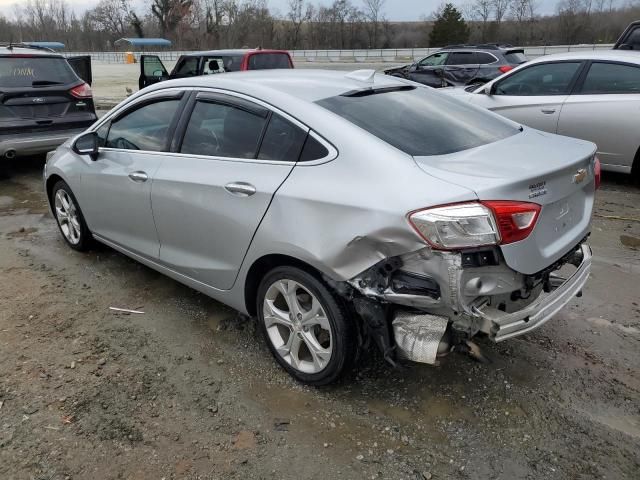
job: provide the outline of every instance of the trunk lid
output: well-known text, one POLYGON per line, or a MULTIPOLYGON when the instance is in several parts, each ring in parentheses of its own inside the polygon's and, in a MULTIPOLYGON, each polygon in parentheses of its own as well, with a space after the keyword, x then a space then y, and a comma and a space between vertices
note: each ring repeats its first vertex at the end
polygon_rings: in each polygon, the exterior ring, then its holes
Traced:
POLYGON ((534 274, 550 266, 574 248, 589 232, 595 192, 593 158, 596 148, 594 144, 525 128, 523 132, 500 141, 454 154, 424 157, 415 157, 418 166, 427 173, 443 180, 473 190, 480 200, 511 200, 537 203, 543 207, 533 232, 524 240, 500 247, 508 265, 513 269, 524 274, 534 274))

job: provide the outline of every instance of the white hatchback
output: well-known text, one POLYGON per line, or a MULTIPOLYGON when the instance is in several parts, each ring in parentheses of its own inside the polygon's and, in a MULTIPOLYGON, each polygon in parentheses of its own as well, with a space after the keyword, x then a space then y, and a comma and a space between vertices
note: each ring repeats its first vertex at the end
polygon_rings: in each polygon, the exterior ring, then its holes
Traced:
POLYGON ((640 179, 640 52, 613 50, 554 54, 535 59, 481 86, 441 89, 442 93, 447 93, 498 113, 518 122, 543 131, 587 140, 596 143, 603 170, 631 173, 640 179))

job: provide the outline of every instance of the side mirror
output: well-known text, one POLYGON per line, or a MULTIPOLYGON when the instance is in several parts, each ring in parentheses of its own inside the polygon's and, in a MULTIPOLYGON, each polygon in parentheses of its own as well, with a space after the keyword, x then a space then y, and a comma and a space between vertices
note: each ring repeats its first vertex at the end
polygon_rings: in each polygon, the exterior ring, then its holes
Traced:
POLYGON ((82 135, 76 139, 72 146, 74 152, 80 155, 89 155, 93 161, 97 160, 99 150, 98 135, 94 132, 89 132, 82 135))

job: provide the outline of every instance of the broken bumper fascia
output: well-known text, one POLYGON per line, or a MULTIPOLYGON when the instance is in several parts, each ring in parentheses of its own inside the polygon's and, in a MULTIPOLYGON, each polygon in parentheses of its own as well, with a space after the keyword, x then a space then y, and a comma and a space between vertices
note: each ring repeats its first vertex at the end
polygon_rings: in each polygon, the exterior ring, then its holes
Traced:
POLYGON ((488 307, 473 308, 473 313, 491 324, 489 337, 498 342, 522 335, 543 325, 576 296, 581 292, 590 275, 592 259, 591 248, 584 243, 581 247, 582 260, 578 267, 568 279, 548 294, 542 296, 523 309, 512 313, 507 313, 488 307))

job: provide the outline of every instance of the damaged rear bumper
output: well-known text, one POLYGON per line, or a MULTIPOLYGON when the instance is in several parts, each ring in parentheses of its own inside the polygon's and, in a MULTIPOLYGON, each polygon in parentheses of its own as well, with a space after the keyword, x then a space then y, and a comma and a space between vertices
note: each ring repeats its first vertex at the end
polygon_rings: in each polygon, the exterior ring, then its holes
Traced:
POLYGON ((580 293, 588 279, 590 274, 592 259, 592 254, 589 245, 581 245, 582 260, 574 273, 566 280, 549 293, 540 297, 524 309, 511 313, 507 313, 488 307, 473 308, 473 312, 491 324, 489 336, 497 342, 524 334, 543 325, 576 296, 580 293))

